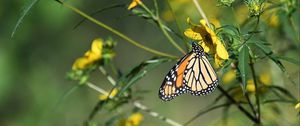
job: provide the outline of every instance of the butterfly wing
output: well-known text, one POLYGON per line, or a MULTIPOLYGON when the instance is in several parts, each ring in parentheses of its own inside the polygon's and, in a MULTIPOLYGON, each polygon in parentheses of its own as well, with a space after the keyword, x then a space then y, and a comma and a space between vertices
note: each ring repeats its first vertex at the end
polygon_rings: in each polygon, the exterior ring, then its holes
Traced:
POLYGON ((167 101, 171 100, 175 97, 184 93, 190 93, 190 94, 199 96, 200 95, 205 95, 213 91, 218 84, 218 81, 217 76, 213 68, 209 62, 201 46, 198 46, 194 41, 193 46, 193 50, 182 58, 168 73, 165 78, 159 90, 159 96, 162 100, 167 101))
POLYGON ((218 84, 218 81, 217 76, 213 68, 209 62, 202 48, 199 48, 198 45, 193 45, 193 52, 185 70, 183 77, 184 88, 185 87, 187 91, 193 95, 205 95, 213 91, 218 84))
POLYGON ((186 54, 183 58, 179 60, 175 66, 169 71, 164 80, 159 90, 159 96, 162 100, 167 101, 171 100, 176 96, 180 95, 186 92, 186 88, 184 88, 183 81, 184 71, 186 67, 192 53, 191 51, 190 53, 186 54))

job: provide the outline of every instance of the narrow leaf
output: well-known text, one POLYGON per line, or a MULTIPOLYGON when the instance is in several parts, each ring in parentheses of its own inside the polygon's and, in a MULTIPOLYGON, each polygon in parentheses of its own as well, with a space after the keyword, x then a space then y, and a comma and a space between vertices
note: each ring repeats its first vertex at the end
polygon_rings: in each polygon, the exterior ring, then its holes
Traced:
POLYGON ((21 14, 21 15, 18 20, 12 32, 11 37, 12 39, 14 35, 17 29, 18 29, 24 18, 28 13, 30 10, 39 0, 32 0, 31 3, 30 2, 28 6, 25 6, 25 8, 21 14))
MULTIPOLYGON (((272 51, 269 47, 265 45, 260 42, 254 42, 256 43, 252 43, 254 44, 262 50, 268 58, 272 60, 280 69, 290 81, 292 83, 295 85, 296 85, 296 82, 294 82, 290 75, 286 70, 284 66, 277 56, 274 55, 272 51)), ((287 60, 291 61, 291 59, 289 59, 287 60)), ((291 62, 296 62, 294 61, 293 61, 291 62)))
POLYGON ((267 46, 261 42, 256 42, 252 43, 254 44, 258 47, 267 55, 273 54, 272 53, 272 52, 271 48, 267 46))
POLYGON ((120 95, 121 94, 126 90, 129 88, 139 80, 143 77, 151 70, 161 64, 165 62, 170 61, 170 59, 164 58, 153 58, 153 59, 142 62, 142 63, 131 70, 128 74, 121 78, 124 78, 120 80, 124 81, 117 84, 123 83, 125 84, 122 89, 118 94, 120 95))
POLYGON ((300 66, 300 61, 292 58, 281 56, 275 56, 276 58, 287 61, 288 62, 295 64, 299 66, 300 66))
POLYGON ((98 101, 98 102, 93 109, 88 118, 86 122, 87 125, 94 117, 97 113, 97 112, 101 110, 104 104, 104 103, 108 102, 105 100, 102 100, 98 101))
MULTIPOLYGON (((93 16, 100 13, 104 12, 108 10, 114 9, 115 8, 124 7, 127 5, 123 4, 115 4, 117 5, 113 5, 106 7, 102 8, 98 10, 97 10, 94 12, 88 15, 93 16)), ((84 18, 78 22, 74 27, 73 29, 75 29, 83 23, 83 22, 87 20, 88 19, 84 18)))
POLYGON ((243 46, 242 47, 239 54, 239 62, 238 66, 242 80, 242 88, 245 93, 245 89, 247 85, 247 80, 249 68, 248 69, 249 57, 249 50, 247 46, 245 45, 243 46))
POLYGON ((226 104, 217 105, 210 107, 209 107, 206 109, 202 110, 199 112, 184 124, 184 125, 188 125, 189 124, 197 118, 204 114, 216 109, 224 107, 227 107, 231 105, 232 104, 234 103, 224 103, 226 104))
POLYGON ((66 92, 63 94, 64 95, 60 97, 54 106, 52 110, 53 111, 55 111, 58 106, 70 95, 76 91, 81 85, 76 85, 74 86, 66 92))
POLYGON ((278 91, 286 96, 290 99, 296 102, 297 101, 296 97, 291 94, 293 93, 291 93, 287 90, 286 89, 279 86, 273 85, 269 86, 268 86, 271 90, 275 90, 278 91))

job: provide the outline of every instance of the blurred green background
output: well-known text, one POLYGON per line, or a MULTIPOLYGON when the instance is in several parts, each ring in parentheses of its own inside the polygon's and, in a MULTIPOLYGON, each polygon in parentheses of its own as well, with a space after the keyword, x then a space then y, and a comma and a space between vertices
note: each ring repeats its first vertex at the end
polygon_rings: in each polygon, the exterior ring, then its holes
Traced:
MULTIPOLYGON (((36 4, 25 18, 12 39, 10 36, 12 31, 25 6, 29 4, 31 0, 2 0, 0 3, 0 126, 31 126, 38 125, 42 126, 53 125, 58 125, 73 126, 82 125, 97 102, 99 94, 93 90, 83 87, 71 94, 60 104, 54 108, 55 105, 62 96, 76 84, 67 80, 66 73, 71 70, 72 65, 75 59, 81 56, 87 50, 88 50, 93 39, 100 37, 105 39, 111 37, 119 42, 115 49, 117 54, 114 60, 114 64, 123 72, 127 72, 142 61, 149 59, 154 55, 148 53, 129 44, 106 30, 87 21, 82 24, 77 28, 73 29, 76 24, 83 18, 81 17, 52 0, 44 0, 40 1, 36 4)), ((220 92, 216 91, 210 95, 203 97, 193 97, 188 95, 184 95, 171 102, 162 102, 157 95, 158 90, 165 75, 175 62, 170 62, 161 65, 156 69, 150 72, 133 87, 151 91, 144 95, 143 103, 153 110, 158 112, 163 115, 183 123, 188 120, 203 108, 209 105, 220 92)), ((130 13, 126 7, 112 9, 96 15, 95 17, 100 20, 145 45, 180 57, 183 55, 171 46, 156 25, 134 16, 128 16, 130 13)), ((187 29, 186 18, 190 17, 196 21, 200 18, 194 7, 190 1, 179 0, 177 4, 174 0, 171 4, 175 10, 182 28, 187 29)), ((129 0, 123 1, 115 0, 87 1, 69 0, 68 2, 86 12, 90 13, 101 8, 114 4, 130 4, 129 0)), ((283 113, 274 117, 271 115, 270 119, 276 121, 280 125, 299 125, 299 117, 293 105, 287 104, 278 104, 283 113)), ((220 7, 216 7, 216 1, 207 2, 200 1, 209 18, 216 18, 220 19, 225 23, 232 24, 232 19, 230 15, 230 9, 220 7)), ((285 77, 279 85, 287 87, 299 100, 299 66, 290 63, 284 62, 288 72, 290 73, 298 85, 292 85, 285 77)), ((190 125, 220 125, 221 119, 220 114, 221 110, 216 110, 197 119, 190 125)), ((229 124, 234 125, 238 125, 243 123, 251 125, 251 122, 238 111, 235 107, 231 107, 230 119, 229 124)), ((281 55, 287 56, 295 59, 299 59, 299 50, 281 43, 277 39, 272 48, 278 50, 283 46, 287 47, 281 55)), ((142 126, 168 125, 160 120, 143 113, 145 117, 142 126)), ((168 5, 164 1, 159 3, 163 19, 170 20, 167 24, 176 30, 176 24, 167 16, 168 5)), ((109 90, 111 86, 103 75, 97 74, 96 84, 105 89, 109 90)), ((104 111, 99 113, 95 119, 101 126, 108 119, 110 113, 104 111)), ((267 63, 274 77, 283 75, 277 67, 271 63, 267 63)), ((280 25, 282 33, 288 33, 287 37, 292 38, 288 28, 286 31, 284 25, 280 25)), ((280 37, 278 36, 270 35, 269 41, 280 37)), ((182 40, 174 37, 181 46, 183 47, 182 40)), ((152 1, 145 1, 146 5, 152 6, 152 1)), ((247 10, 246 13, 238 16, 247 17, 247 10)), ((295 19, 300 19, 298 14, 295 19)), ((262 114, 266 116, 268 112, 262 114)), ((285 21, 279 23, 284 24, 285 21)), ((292 41, 300 42, 292 39, 292 41)))

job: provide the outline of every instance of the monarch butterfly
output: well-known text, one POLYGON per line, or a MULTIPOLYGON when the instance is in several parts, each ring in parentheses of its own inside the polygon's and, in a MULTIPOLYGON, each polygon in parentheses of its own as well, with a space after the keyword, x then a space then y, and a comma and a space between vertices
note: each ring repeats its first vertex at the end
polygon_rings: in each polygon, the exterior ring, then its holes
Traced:
POLYGON ((164 80, 159 90, 159 96, 162 100, 166 101, 170 101, 171 100, 175 97, 180 95, 184 93, 189 93, 193 95, 199 96, 200 95, 205 95, 213 91, 218 84, 218 81, 217 76, 214 70, 208 60, 202 47, 200 46, 195 42, 193 42, 192 45, 192 51, 187 54, 177 62, 177 64, 169 71, 164 80))

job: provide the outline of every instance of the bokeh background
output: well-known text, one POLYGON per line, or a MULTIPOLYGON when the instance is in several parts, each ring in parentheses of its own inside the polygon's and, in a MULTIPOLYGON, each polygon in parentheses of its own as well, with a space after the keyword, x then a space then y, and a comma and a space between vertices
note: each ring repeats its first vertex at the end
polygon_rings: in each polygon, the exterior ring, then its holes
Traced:
MULTIPOLYGON (((113 63, 123 72, 127 72, 135 66, 145 60, 150 59, 153 55, 127 43, 123 40, 104 29, 88 21, 84 22, 74 30, 74 26, 83 18, 81 17, 52 0, 43 0, 38 2, 27 15, 20 26, 17 30, 15 36, 11 39, 11 34, 16 23, 24 7, 30 4, 30 0, 2 0, 0 3, 0 126, 31 126, 38 125, 42 126, 59 125, 72 126, 82 125, 95 105, 98 101, 98 93, 86 87, 83 87, 75 91, 55 107, 58 100, 69 90, 76 84, 74 82, 67 80, 66 73, 71 70, 74 60, 82 55, 87 50, 88 50, 93 39, 100 37, 105 39, 111 37, 118 42, 115 49, 116 55, 113 63)), ((141 102, 153 110, 158 112, 162 115, 183 123, 188 120, 212 102, 214 98, 221 93, 216 91, 210 95, 203 97, 193 97, 189 95, 184 95, 171 102, 163 102, 158 98, 157 93, 163 79, 167 71, 172 67, 175 62, 169 62, 162 65, 150 72, 133 87, 139 89, 149 90, 150 92, 144 94, 141 102)), ((145 45, 180 57, 183 55, 170 45, 165 37, 156 25, 150 22, 135 16, 129 16, 130 12, 126 7, 115 8, 98 14, 94 17, 116 29, 145 45)), ((264 34, 268 35, 268 41, 272 41, 272 48, 282 55, 299 60, 299 46, 285 20, 280 17, 279 25, 272 29, 263 29, 264 34), (277 36, 281 33, 290 40, 277 36)), ((170 0, 170 4, 178 17, 179 23, 182 29, 187 28, 186 18, 191 17, 194 21, 198 21, 200 17, 191 1, 187 0, 170 0)), ((217 7, 217 1, 200 1, 203 8, 210 19, 216 19, 221 20, 223 24, 233 24, 231 8, 217 7)), ((282 112, 280 115, 270 115, 263 113, 264 116, 268 115, 268 119, 273 120, 277 123, 269 125, 281 125, 285 124, 290 125, 299 125, 299 116, 296 116, 298 111, 290 104, 277 104, 282 112)), ((132 1, 108 0, 89 1, 69 0, 68 2, 86 12, 90 13, 101 8, 114 4, 128 4, 132 1)), ((299 66, 287 62, 283 62, 291 76, 297 85, 293 85, 284 77, 277 79, 278 84, 288 88, 299 100, 299 66)), ((221 125, 221 110, 215 110, 199 118, 189 125, 221 125)), ((229 125, 251 125, 252 123, 245 117, 233 106, 230 109, 229 125)), ((165 20, 167 24, 178 32, 175 21, 170 14, 166 1, 159 1, 161 17, 165 20)), ((160 125, 167 125, 166 123, 143 112, 144 120, 141 125, 149 126, 160 125)), ((271 77, 274 78, 284 75, 277 66, 270 62, 264 63, 265 67, 272 73, 271 77)), ((105 89, 109 90, 111 86, 103 75, 97 73, 95 81, 97 85, 105 89)), ((104 121, 109 119, 111 112, 101 111, 95 119, 100 125, 104 125, 104 121)), ((248 13, 247 9, 238 9, 243 8, 242 5, 234 8, 238 16, 238 20, 242 20, 248 17, 248 13)), ((299 27, 299 8, 294 16, 299 27)), ((148 0, 143 2, 151 8, 154 4, 148 0)), ((178 44, 183 47, 182 40, 174 36, 178 44)), ((268 21, 264 22, 267 26, 268 21)), ((124 107, 130 108, 130 105, 124 107)))

